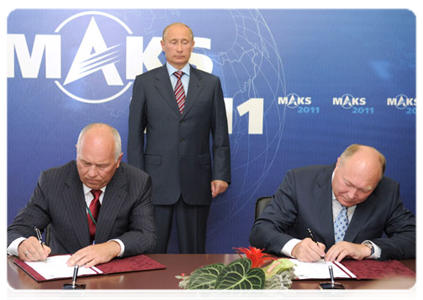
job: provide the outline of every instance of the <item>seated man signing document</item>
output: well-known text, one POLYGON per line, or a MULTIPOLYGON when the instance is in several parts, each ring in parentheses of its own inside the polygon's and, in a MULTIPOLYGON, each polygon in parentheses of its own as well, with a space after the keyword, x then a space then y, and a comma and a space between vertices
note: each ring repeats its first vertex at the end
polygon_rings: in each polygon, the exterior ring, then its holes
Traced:
POLYGON ((385 158, 380 152, 371 147, 355 144, 348 147, 337 160, 336 164, 325 166, 309 166, 288 171, 271 202, 256 221, 250 234, 250 244, 256 247, 264 248, 265 252, 293 257, 306 262, 318 261, 322 256, 327 261, 340 261, 347 257, 359 260, 368 258, 382 260, 415 258, 416 244, 415 216, 403 206, 399 193, 399 184, 383 175, 385 170, 385 158), (309 228, 314 236, 314 242, 310 235, 309 228))
POLYGON ((151 179, 146 173, 121 161, 122 157, 120 136, 116 129, 106 124, 97 123, 86 126, 80 133, 76 147, 77 156, 76 161, 72 161, 62 166, 50 169, 41 173, 37 185, 29 202, 19 213, 8 229, 8 253, 16 256, 25 261, 45 260, 49 254, 73 254, 67 263, 70 266, 76 265, 88 267, 109 261, 115 257, 126 257, 148 252, 154 249, 156 240, 151 199, 151 179), (36 236, 35 227, 43 230, 50 225, 50 242, 49 247, 40 243, 36 236))

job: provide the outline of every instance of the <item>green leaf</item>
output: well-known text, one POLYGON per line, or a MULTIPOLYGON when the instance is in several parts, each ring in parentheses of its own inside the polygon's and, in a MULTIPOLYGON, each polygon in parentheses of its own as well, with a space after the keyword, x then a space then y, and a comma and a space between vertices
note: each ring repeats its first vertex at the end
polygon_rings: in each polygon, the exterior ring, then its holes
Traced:
POLYGON ((264 285, 265 281, 265 274, 263 270, 259 268, 255 268, 251 269, 251 260, 247 258, 241 258, 231 263, 222 269, 216 281, 215 289, 262 289, 264 285))
POLYGON ((188 289, 214 289, 217 277, 224 267, 224 263, 218 263, 216 264, 208 265, 201 268, 195 270, 190 276, 188 287, 188 289))

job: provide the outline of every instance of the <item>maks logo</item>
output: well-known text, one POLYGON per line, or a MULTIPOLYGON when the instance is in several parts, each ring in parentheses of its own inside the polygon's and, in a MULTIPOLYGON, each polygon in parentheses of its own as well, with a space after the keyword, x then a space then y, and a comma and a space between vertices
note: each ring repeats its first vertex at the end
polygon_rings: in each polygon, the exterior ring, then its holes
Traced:
POLYGON ((281 105, 285 105, 289 108, 293 109, 296 108, 301 105, 311 105, 312 101, 311 102, 311 97, 301 97, 295 93, 291 93, 284 97, 279 97, 278 100, 278 104, 281 105))
MULTIPOLYGON (((78 101, 89 103, 103 103, 115 99, 127 91, 131 86, 136 76, 142 73, 144 65, 147 71, 163 65, 159 58, 162 51, 160 43, 161 37, 152 37, 146 48, 144 48, 144 38, 140 36, 135 36, 132 31, 126 24, 116 17, 107 13, 95 11, 88 11, 73 15, 65 20, 57 27, 52 35, 36 34, 33 42, 32 53, 30 53, 25 34, 8 34, 8 78, 15 78, 15 53, 19 65, 22 78, 38 78, 43 59, 45 57, 45 79, 53 79, 57 87, 68 96, 78 101), (68 72, 62 75, 62 68, 68 72)), ((194 64, 197 68, 211 73, 213 69, 213 61, 204 54, 192 53, 190 63, 194 64)), ((212 44, 210 39, 196 37, 194 47, 210 49, 212 44)))
POLYGON ((410 98, 406 95, 404 94, 400 94, 393 98, 388 98, 387 101, 387 105, 390 106, 394 106, 398 109, 402 110, 410 106, 416 106, 416 98, 410 98))
POLYGON ((333 105, 337 105, 340 106, 345 109, 349 109, 353 107, 354 106, 361 106, 366 105, 366 98, 362 98, 354 97, 353 95, 349 94, 345 94, 340 97, 334 97, 333 100, 333 105))

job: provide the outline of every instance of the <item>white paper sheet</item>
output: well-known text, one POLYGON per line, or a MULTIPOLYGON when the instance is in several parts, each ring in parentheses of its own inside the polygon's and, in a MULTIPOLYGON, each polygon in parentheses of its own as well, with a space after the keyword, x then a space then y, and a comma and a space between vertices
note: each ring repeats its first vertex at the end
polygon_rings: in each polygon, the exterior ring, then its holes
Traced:
MULTIPOLYGON (((68 267, 66 263, 72 255, 60 255, 56 256, 48 257, 45 261, 31 262, 24 262, 32 268, 47 280, 59 278, 73 278, 74 267, 68 267)), ((93 275, 99 273, 103 273, 98 269, 96 267, 97 272, 90 268, 79 267, 78 276, 85 275, 93 275)))
POLYGON ((330 279, 329 271, 328 266, 332 265, 333 268, 334 278, 356 278, 356 276, 343 265, 341 263, 333 262, 325 262, 324 259, 314 262, 302 262, 295 259, 292 259, 295 265, 294 267, 294 271, 298 279, 330 279))

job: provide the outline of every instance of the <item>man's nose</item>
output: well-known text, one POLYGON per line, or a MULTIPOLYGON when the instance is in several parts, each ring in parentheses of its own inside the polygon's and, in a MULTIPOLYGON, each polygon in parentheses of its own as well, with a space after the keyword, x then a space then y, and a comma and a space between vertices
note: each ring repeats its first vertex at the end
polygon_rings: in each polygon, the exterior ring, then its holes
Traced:
POLYGON ((178 52, 182 52, 183 51, 183 47, 181 42, 178 42, 176 48, 176 49, 178 52))
POLYGON ((358 189, 356 188, 351 188, 349 189, 347 194, 348 194, 349 199, 354 199, 356 197, 358 189))
POLYGON ((88 171, 88 175, 91 177, 95 177, 97 174, 98 173, 97 168, 95 165, 94 165, 90 166, 90 167, 88 171))

